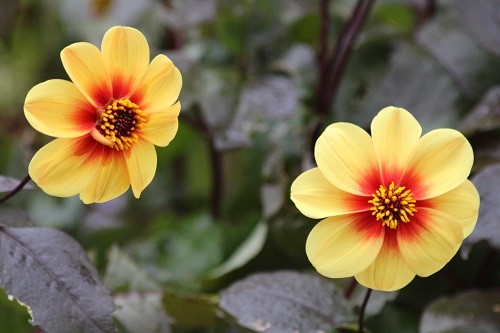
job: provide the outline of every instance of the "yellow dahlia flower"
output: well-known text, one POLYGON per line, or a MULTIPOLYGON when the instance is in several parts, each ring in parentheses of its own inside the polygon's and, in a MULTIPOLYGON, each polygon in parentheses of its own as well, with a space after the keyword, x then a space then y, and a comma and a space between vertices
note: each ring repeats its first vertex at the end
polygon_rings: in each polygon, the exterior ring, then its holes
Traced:
POLYGON ((404 287, 417 275, 426 277, 440 270, 455 254, 463 241, 472 231, 477 221, 479 205, 479 195, 473 184, 467 179, 473 163, 473 152, 469 143, 460 132, 450 129, 437 129, 421 137, 422 130, 416 119, 407 111, 401 108, 387 107, 374 118, 371 125, 371 136, 360 127, 347 123, 335 123, 329 126, 317 140, 315 148, 315 158, 318 166, 301 174, 291 185, 291 198, 301 212, 310 218, 325 218, 313 228, 306 241, 306 251, 308 258, 320 274, 333 278, 354 276, 359 283, 371 289, 390 291, 404 287))
POLYGON ((41 148, 34 156, 29 165, 29 173, 34 182, 50 195, 65 197, 79 194, 82 201, 87 203, 108 201, 124 193, 131 185, 134 196, 138 198, 146 186, 151 182, 156 170, 157 159, 154 145, 166 147, 177 132, 180 103, 176 102, 182 85, 182 75, 166 55, 158 55, 150 62, 149 46, 142 33, 130 27, 113 27, 104 34, 100 50, 90 43, 79 42, 64 48, 61 53, 62 63, 72 82, 58 79, 49 80, 33 87, 27 95, 24 107, 24 113, 29 123, 37 130, 56 139, 41 148))

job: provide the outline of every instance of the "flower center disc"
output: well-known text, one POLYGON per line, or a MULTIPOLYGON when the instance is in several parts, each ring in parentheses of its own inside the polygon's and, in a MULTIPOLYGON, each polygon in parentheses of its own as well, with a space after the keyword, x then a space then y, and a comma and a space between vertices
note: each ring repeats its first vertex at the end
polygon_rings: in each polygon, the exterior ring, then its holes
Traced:
POLYGON ((139 109, 138 105, 127 99, 114 100, 103 109, 99 111, 95 128, 91 133, 95 140, 118 150, 125 150, 131 147, 131 144, 138 141, 138 135, 134 132, 143 127, 146 122, 146 115, 143 111, 139 109))
POLYGON ((370 209, 378 222, 382 219, 382 226, 387 226, 395 230, 400 221, 406 223, 410 221, 408 215, 413 216, 416 211, 417 211, 415 207, 416 201, 412 197, 412 193, 410 189, 405 191, 405 187, 396 187, 393 181, 388 188, 381 184, 379 188, 376 192, 372 194, 373 199, 367 201, 373 205, 370 209))

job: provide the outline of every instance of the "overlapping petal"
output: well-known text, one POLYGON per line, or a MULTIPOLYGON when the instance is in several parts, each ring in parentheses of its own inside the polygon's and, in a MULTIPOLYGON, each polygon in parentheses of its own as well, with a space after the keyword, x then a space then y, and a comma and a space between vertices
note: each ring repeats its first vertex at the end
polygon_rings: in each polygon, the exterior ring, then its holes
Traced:
POLYGON ((291 190, 291 198, 299 210, 305 215, 312 218, 322 218, 369 210, 368 198, 357 196, 341 190, 334 186, 324 177, 319 168, 313 168, 303 173, 292 183, 291 190))
POLYGON ((359 213, 350 215, 330 217, 323 220, 316 225, 312 230, 307 239, 306 246, 306 253, 310 261, 320 274, 333 278, 339 278, 352 276, 361 272, 373 263, 383 245, 384 239, 384 229, 377 223, 373 223, 370 213, 359 213))
POLYGON ((417 120, 407 111, 403 109, 394 107, 385 107, 373 120, 371 126, 371 133, 373 140, 373 144, 382 178, 382 184, 388 184, 393 180, 397 185, 403 173, 403 171, 409 157, 421 137, 422 129, 417 120))
POLYGON ((130 181, 133 193, 136 198, 139 198, 141 193, 152 180, 156 171, 157 161, 157 155, 153 144, 144 140, 140 140, 134 144, 133 148, 123 152, 125 157, 127 167, 130 181))
POLYGON ((148 113, 149 118, 147 124, 141 132, 141 137, 146 140, 158 146, 164 147, 168 145, 174 137, 178 129, 178 117, 181 106, 179 101, 178 103, 160 110, 154 110, 148 113))
POLYGON ((158 55, 153 60, 148 68, 146 73, 137 90, 131 98, 147 112, 151 109, 153 110, 174 104, 179 95, 182 84, 182 77, 179 71, 168 57, 164 55, 158 55))
POLYGON ((61 59, 65 69, 72 81, 92 105, 98 109, 103 107, 112 97, 112 88, 110 78, 102 57, 101 53, 97 47, 89 43, 80 42, 69 45, 61 51, 61 59))
POLYGON ((83 137, 81 138, 62 138, 56 139, 41 148, 33 157, 29 165, 29 174, 33 181, 43 189, 48 194, 61 197, 67 197, 75 195, 83 191, 88 185, 101 166, 102 154, 101 145, 91 139, 83 137))
POLYGON ((109 73, 113 90, 114 99, 119 98, 130 97, 139 85, 149 65, 149 47, 146 39, 140 31, 129 27, 118 26, 112 28, 107 31, 103 38, 101 46, 101 50, 104 62, 109 73))
POLYGON ((35 86, 28 92, 24 106, 24 110, 25 116, 31 126, 40 132, 54 137, 67 138, 78 137, 89 133, 95 124, 95 111, 93 107, 80 92, 72 82, 55 79, 46 81, 35 86))
POLYGON ((356 195, 369 196, 380 184, 380 176, 371 138, 367 132, 355 125, 347 123, 334 123, 326 128, 323 134, 318 138, 315 148, 315 158, 318 166, 325 178, 333 185, 342 190, 356 195))
POLYGON ((429 200, 429 206, 438 211, 443 212, 451 216, 462 226, 463 232, 463 237, 465 238, 471 234, 477 222, 479 209, 480 199, 478 191, 473 184, 468 180, 466 180, 456 188, 439 196, 429 200))
POLYGON ((96 202, 99 203, 108 201, 117 197, 124 193, 130 186, 130 183, 127 166, 123 154, 117 151, 108 149, 107 153, 102 162, 100 167, 88 185, 80 194, 80 199, 87 204, 96 202))
POLYGON ((423 136, 419 141, 407 165, 407 172, 402 181, 407 187, 412 189, 414 198, 418 200, 432 198, 447 192, 455 188, 464 182, 470 173, 473 162, 473 153, 471 145, 461 133, 455 130, 449 129, 439 129, 430 132, 423 136))
POLYGON ((462 227, 452 216, 430 208, 419 208, 418 212, 412 218, 409 223, 402 223, 398 225, 397 233, 398 247, 400 252, 410 269, 420 276, 426 277, 436 272, 446 265, 455 254, 460 246, 463 239, 463 234, 462 227))
POLYGON ((396 235, 396 231, 392 230, 386 230, 383 246, 373 263, 365 270, 355 275, 356 280, 365 287, 377 290, 388 291, 394 291, 402 288, 412 281, 416 274, 411 270, 404 260, 399 251, 396 235))

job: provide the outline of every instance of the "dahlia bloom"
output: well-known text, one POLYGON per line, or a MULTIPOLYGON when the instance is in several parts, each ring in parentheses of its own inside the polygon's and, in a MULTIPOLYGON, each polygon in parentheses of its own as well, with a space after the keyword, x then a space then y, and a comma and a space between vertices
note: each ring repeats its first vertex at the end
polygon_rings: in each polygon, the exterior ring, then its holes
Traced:
POLYGON ((312 229, 306 243, 306 253, 312 264, 320 274, 332 278, 354 277, 361 284, 371 289, 391 291, 403 288, 417 275, 426 277, 440 270, 456 253, 465 237, 471 233, 477 221, 479 206, 479 195, 473 184, 467 179, 473 163, 473 152, 469 143, 460 132, 450 129, 436 129, 421 137, 422 130, 416 119, 407 111, 401 108, 387 107, 374 118, 371 125, 371 136, 360 127, 347 123, 335 123, 329 126, 317 140, 315 148, 315 158, 318 166, 301 174, 291 185, 291 198, 299 210, 305 215, 312 218, 325 218, 312 229))
POLYGON ((143 34, 136 29, 117 26, 107 31, 103 38, 100 50, 92 44, 81 42, 70 45, 61 51, 62 63, 72 82, 58 79, 48 80, 33 87, 28 93, 25 101, 24 112, 29 123, 39 132, 57 138, 38 150, 30 162, 29 173, 34 182, 47 193, 54 196, 67 197, 79 194, 82 201, 87 203, 108 201, 122 194, 131 186, 134 196, 138 198, 143 190, 152 180, 156 171, 157 159, 155 145, 164 147, 168 145, 177 132, 180 103, 176 102, 182 85, 182 75, 166 55, 158 55, 150 62, 149 46, 143 34))

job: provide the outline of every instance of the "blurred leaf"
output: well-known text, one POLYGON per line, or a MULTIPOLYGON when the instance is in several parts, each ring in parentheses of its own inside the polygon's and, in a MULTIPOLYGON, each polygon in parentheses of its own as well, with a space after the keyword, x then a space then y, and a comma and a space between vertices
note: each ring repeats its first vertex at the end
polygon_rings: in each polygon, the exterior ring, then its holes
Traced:
POLYGON ((320 23, 319 15, 316 13, 311 13, 304 16, 299 19, 292 25, 291 30, 292 35, 295 41, 302 43, 308 44, 313 46, 317 44, 319 39, 320 23))
POLYGON ((441 15, 430 21, 418 30, 416 37, 418 43, 429 52, 440 65, 447 71, 450 76, 460 87, 463 94, 469 97, 475 97, 482 92, 492 84, 500 77, 495 71, 491 71, 491 68, 500 65, 500 62, 480 48, 460 29, 454 15, 441 15))
POLYGON ((279 211, 283 204, 284 200, 284 193, 285 191, 283 183, 274 181, 276 182, 264 182, 261 187, 261 197, 262 213, 264 218, 269 218, 279 211))
POLYGON ((173 28, 181 30, 184 30, 201 23, 213 20, 215 16, 216 8, 216 4, 215 0, 171 0, 167 6, 160 12, 164 23, 173 28))
POLYGON ((243 122, 259 118, 263 118, 267 120, 274 120, 288 117, 296 110, 298 103, 298 93, 292 81, 286 77, 274 75, 269 75, 249 84, 243 89, 237 109, 235 118, 233 121, 233 127, 245 127, 243 122), (240 126, 234 126, 235 124, 240 126))
POLYGON ((8 42, 10 35, 14 29, 15 24, 19 14, 21 0, 3 0, 0 4, 0 22, 3 22, 0 26, 0 37, 4 42, 8 42))
POLYGON ((376 333, 381 332, 394 332, 395 328, 397 328, 397 333, 418 333, 418 316, 412 311, 400 305, 396 305, 392 303, 388 303, 383 307, 382 311, 378 316, 368 319, 367 324, 368 328, 370 328, 372 332, 376 333))
POLYGON ((500 164, 496 164, 482 169, 472 178, 472 181, 476 186, 481 199, 478 222, 473 232, 468 238, 464 240, 462 252, 464 253, 468 253, 474 244, 482 240, 487 240, 489 244, 497 249, 500 249, 500 229, 498 226, 498 219, 500 215, 500 206, 498 200, 498 190, 500 187, 500 164))
POLYGON ((1 206, 0 209, 0 226, 11 227, 22 227, 33 226, 33 224, 24 210, 17 207, 1 206))
POLYGON ((257 255, 262 249, 267 238, 268 230, 268 224, 264 221, 260 221, 249 235, 226 261, 209 272, 208 277, 214 279, 222 276, 238 268, 242 267, 257 255))
MULTIPOLYGON (((400 291, 386 292, 374 290, 372 292, 367 306, 365 312, 366 317, 372 317, 379 314, 384 308, 387 304, 395 300, 400 291)), ((363 301, 366 294, 366 288, 360 285, 357 285, 350 297, 349 300, 354 307, 360 307, 363 301)), ((342 290, 346 290, 352 282, 354 278, 348 278, 344 279, 335 279, 334 281, 340 286, 342 290)))
POLYGON ((469 134, 479 131, 479 132, 492 130, 500 128, 500 86, 496 86, 489 89, 478 105, 474 107, 470 113, 460 122, 459 127, 460 131, 469 134))
POLYGON ((458 9, 463 26, 470 35, 482 46, 486 49, 500 56, 500 1, 496 0, 477 0, 473 1, 467 0, 455 0, 454 2, 458 9))
MULTIPOLYGON (((11 191, 19 185, 21 181, 15 178, 0 175, 0 193, 3 192, 7 192, 11 191)), ((29 183, 22 188, 25 189, 32 189, 34 188, 33 184, 29 183)))
POLYGON ((240 55, 245 51, 246 43, 248 24, 247 18, 241 13, 236 16, 231 14, 227 12, 220 12, 218 15, 216 27, 217 33, 218 38, 222 44, 226 47, 228 51, 237 55, 240 55))
POLYGON ((285 209, 271 219, 270 223, 271 227, 272 239, 283 252, 292 257, 303 261, 307 260, 305 249, 306 240, 315 223, 314 221, 310 220, 304 216, 294 207, 291 209, 285 209))
POLYGON ((485 333, 495 333, 500 331, 500 290, 491 290, 489 291, 468 291, 460 293, 452 297, 447 297, 436 300, 426 307, 422 315, 420 323, 420 333, 450 333, 454 332, 467 333, 474 333, 478 332, 485 333))
POLYGON ((160 289, 156 283, 148 277, 146 273, 139 268, 131 259, 116 246, 113 246, 109 253, 108 263, 103 280, 104 284, 113 292, 134 291, 151 291, 160 289))
POLYGON ((375 11, 374 15, 382 20, 393 28, 398 32, 406 35, 412 33, 415 23, 415 18, 412 9, 406 4, 392 3, 388 3, 390 4, 385 4, 375 7, 375 11))
POLYGON ((30 203, 29 201, 28 212, 30 217, 37 226, 56 228, 68 228, 73 227, 78 224, 83 212, 83 207, 78 196, 74 196, 69 198, 59 198, 48 195, 41 191, 37 191, 36 195, 32 196, 30 203))
POLYGON ((208 327, 213 325, 217 318, 215 312, 219 297, 210 295, 180 293, 173 290, 165 290, 162 302, 167 312, 177 326, 190 329, 208 327))
POLYGON ((243 88, 237 108, 230 124, 223 137, 219 138, 216 142, 220 148, 234 148, 234 143, 231 141, 251 142, 250 136, 252 133, 259 132, 261 127, 268 127, 271 120, 280 120, 289 117, 295 111, 298 106, 298 92, 294 84, 289 78, 275 75, 264 77, 248 84, 243 88))
POLYGON ((141 332, 154 333, 171 333, 170 321, 163 309, 161 302, 162 298, 160 293, 138 293, 135 292, 127 294, 122 294, 114 296, 114 301, 116 305, 116 311, 112 314, 115 318, 124 329, 118 332, 137 333, 141 332))
POLYGON ((0 283, 7 294, 17 299, 27 306, 33 318, 33 324, 38 325, 48 332, 115 332, 111 313, 114 309, 114 305, 107 289, 101 284, 96 270, 89 261, 80 245, 70 237, 60 231, 44 228, 0 228, 0 283))
POLYGON ((311 72, 311 68, 314 64, 314 56, 315 58, 314 50, 310 46, 303 44, 295 44, 290 47, 282 57, 273 63, 273 70, 281 71, 289 75, 297 75, 306 70, 310 73, 311 72))
POLYGON ((384 107, 391 105, 407 109, 416 117, 423 128, 424 132, 441 127, 453 127, 457 121, 456 103, 459 96, 459 92, 451 78, 443 70, 441 66, 430 58, 421 50, 409 44, 402 44, 391 57, 389 68, 385 75, 378 80, 378 84, 363 101, 360 113, 351 115, 357 124, 368 127, 370 120, 384 107))
POLYGON ((153 232, 153 236, 144 240, 133 243, 127 248, 127 252, 131 257, 143 270, 157 281, 167 282, 171 285, 182 286, 191 290, 196 290, 201 288, 204 276, 222 261, 222 245, 223 241, 221 229, 207 215, 198 215, 170 220, 164 218, 159 218, 157 227, 153 232))
POLYGON ((233 284, 221 292, 220 307, 234 317, 240 325, 257 331, 276 332, 289 332, 296 331, 305 332, 326 331, 349 322, 353 320, 351 307, 333 283, 317 275, 285 271, 280 272, 255 274, 233 284))

